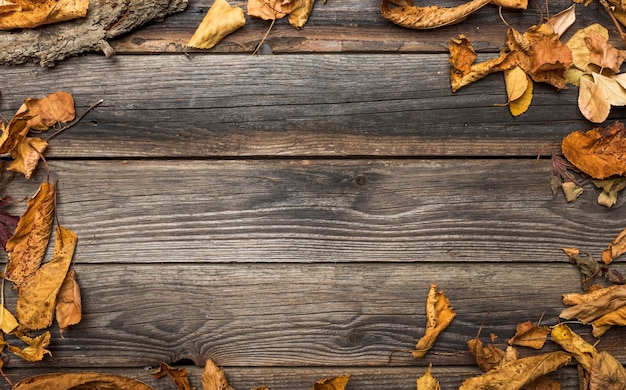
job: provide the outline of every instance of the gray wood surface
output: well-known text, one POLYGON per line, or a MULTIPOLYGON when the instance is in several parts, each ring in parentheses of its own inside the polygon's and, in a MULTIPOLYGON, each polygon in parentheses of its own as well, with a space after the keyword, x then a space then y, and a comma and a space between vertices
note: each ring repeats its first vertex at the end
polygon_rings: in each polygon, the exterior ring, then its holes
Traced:
MULTIPOLYGON (((222 365, 237 390, 264 384, 275 390, 309 389, 315 380, 341 374, 353 374, 348 390, 411 389, 430 362, 444 389, 456 389, 465 378, 479 373, 465 345, 484 323, 480 339, 488 343, 490 332, 498 336, 495 343, 503 348, 519 322, 530 320, 554 325, 562 308, 561 294, 580 290, 579 274, 560 248, 576 246, 597 256, 626 225, 623 198, 610 210, 596 204, 597 191, 587 182, 582 196, 574 204, 550 195, 550 160, 534 160, 544 146, 548 157, 568 132, 593 128, 577 111, 577 88, 559 91, 537 84, 529 112, 514 119, 506 109, 503 76, 495 74, 455 93, 450 92, 447 43, 461 32, 471 38, 483 59, 493 57, 503 45, 506 26, 499 18, 497 7, 486 6, 461 24, 431 31, 411 31, 395 26, 380 17, 378 1, 318 0, 309 23, 301 32, 278 20, 267 40, 276 56, 249 56, 269 24, 248 18, 247 25, 210 51, 193 51, 183 47, 212 2, 192 0, 187 10, 110 42, 118 53, 113 59, 94 54, 75 57, 48 69, 32 64, 3 68, 0 113, 9 119, 24 99, 63 90, 74 94, 78 113, 99 99, 104 101, 78 124, 52 140, 46 153, 53 180, 59 180, 58 220, 79 235, 76 269, 83 292, 84 320, 60 338, 54 327, 50 358, 30 364, 13 357, 3 369, 13 381, 47 372, 98 371, 137 377, 163 390, 175 388, 165 379, 154 381, 149 375, 161 361, 186 366, 196 387, 206 357, 222 365), (426 292, 433 281, 447 293, 458 315, 424 359, 417 361, 404 352, 388 357, 396 349, 410 349, 424 332, 426 292)), ((18 201, 10 209, 18 214, 47 173, 42 167, 29 182, 17 177, 5 191, 18 201)), ((625 329, 611 329, 597 346, 626 362, 625 329)), ((502 11, 506 21, 523 31, 543 16, 532 4, 528 11, 502 11)), ((598 21, 611 28, 596 2, 586 8, 578 5, 575 29, 598 21)), ((573 364, 554 374, 568 390, 579 388, 573 364)), ((550 15, 569 5, 568 0, 550 3, 550 15)), ((15 292, 5 288, 7 307, 15 306, 15 292)), ((591 343, 590 327, 572 324, 591 343)), ((607 123, 624 117, 626 110, 614 109, 607 123)), ((624 271, 624 260, 617 260, 614 268, 624 271)), ((559 349, 549 341, 545 350, 559 349)), ((437 5, 459 4, 446 0, 437 5)))

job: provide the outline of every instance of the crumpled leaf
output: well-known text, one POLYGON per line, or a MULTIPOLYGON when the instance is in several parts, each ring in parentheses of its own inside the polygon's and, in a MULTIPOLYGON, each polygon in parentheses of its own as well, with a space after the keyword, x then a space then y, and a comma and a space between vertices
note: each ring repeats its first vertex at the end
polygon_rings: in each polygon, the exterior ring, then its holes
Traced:
POLYGON ((584 324, 592 323, 598 328, 593 331, 594 336, 598 337, 608 330, 608 325, 626 325, 626 309, 622 309, 626 306, 626 285, 620 285, 611 288, 605 292, 600 293, 596 293, 596 299, 583 302, 567 308, 561 311, 559 317, 566 319, 572 319, 576 318, 584 324))
POLYGON ((17 285, 23 283, 26 278, 37 270, 42 262, 50 237, 54 213, 56 192, 54 184, 46 182, 41 184, 34 196, 28 202, 26 210, 20 218, 15 232, 7 243, 6 247, 9 259, 5 269, 5 277, 17 285))
POLYGON ((76 279, 75 271, 72 268, 67 274, 57 295, 56 305, 55 310, 57 323, 59 324, 60 332, 62 337, 66 329, 70 326, 78 324, 82 318, 82 303, 80 289, 76 279))
POLYGON ((517 329, 515 334, 512 338, 508 340, 508 344, 522 346, 537 349, 541 349, 545 343, 547 337, 550 333, 550 329, 547 327, 540 327, 535 325, 530 321, 517 324, 517 329))
POLYGON ((474 357, 479 368, 486 372, 500 365, 505 357, 505 351, 496 347, 492 344, 488 344, 484 346, 483 342, 477 337, 466 342, 470 351, 474 357))
POLYGON ((626 131, 620 121, 606 127, 595 128, 586 132, 576 131, 571 133, 562 140, 562 152, 568 160, 581 171, 596 179, 604 179, 614 175, 624 175, 626 172, 626 131))
POLYGON ((570 329, 566 324, 558 324, 551 330, 551 339, 562 347, 566 351, 573 355, 580 365, 588 372, 591 370, 592 361, 597 353, 595 347, 588 343, 577 334, 570 329))
POLYGON ((34 28, 41 25, 49 24, 84 17, 88 14, 89 0, 41 0, 37 1, 27 0, 12 0, 12 4, 19 5, 20 9, 13 12, 6 12, 0 13, 0 30, 9 30, 19 28, 34 28))
POLYGON ((9 351, 15 355, 27 361, 32 362, 41 361, 45 355, 51 355, 50 351, 45 348, 49 345, 51 336, 49 331, 47 331, 42 334, 34 338, 23 335, 19 335, 20 339, 28 345, 22 349, 12 345, 8 345, 9 351))
POLYGON ((30 129, 35 130, 43 131, 58 123, 67 123, 75 118, 75 110, 73 97, 70 93, 62 91, 55 92, 42 98, 27 98, 18 111, 18 113, 25 112, 33 116, 29 124, 30 129))
POLYGON ((575 12, 575 3, 566 9, 561 11, 548 19, 545 24, 550 27, 551 31, 559 37, 563 35, 574 23, 576 19, 575 12))
POLYGON ((601 351, 596 355, 592 361, 590 371, 590 377, 589 390, 623 390, 626 383, 626 370, 617 359, 607 352, 605 351, 601 351))
POLYGON ((609 264, 618 257, 625 253, 626 253, 626 229, 624 229, 616 236, 608 246, 608 248, 603 251, 602 256, 602 260, 605 264, 609 264))
POLYGON ((162 362, 157 370, 157 371, 152 374, 153 378, 157 379, 167 375, 171 380, 177 388, 179 390, 192 390, 189 380, 187 371, 183 368, 176 368, 172 367, 166 363, 162 362))
POLYGON ((430 364, 426 372, 421 377, 416 380, 417 390, 440 390, 440 385, 438 380, 434 377, 433 377, 431 372, 432 368, 432 364, 430 364))
POLYGON ((351 376, 352 375, 344 375, 342 376, 338 376, 336 377, 319 380, 314 383, 312 390, 344 390, 351 376))
POLYGON ((546 376, 543 376, 525 385, 524 386, 524 390, 561 390, 561 384, 557 380, 550 378, 546 376))
MULTIPOLYGON (((471 0, 461 5, 454 7, 446 7, 430 6, 422 7, 414 6, 412 0, 407 0, 397 7, 391 7, 389 3, 397 3, 389 0, 382 0, 380 9, 383 17, 393 23, 407 28, 416 29, 430 29, 460 23, 470 15, 491 2, 490 0, 471 0)), ((527 0, 499 0, 492 2, 503 7, 518 9, 526 9, 527 5, 527 0)))
POLYGON ((202 377, 202 382, 203 390, 234 390, 234 388, 230 386, 226 377, 224 370, 217 366, 211 359, 207 359, 203 372, 202 377))
POLYGON ((425 356, 428 351, 434 344, 438 336, 452 321, 456 315, 452 308, 449 300, 442 291, 438 291, 436 284, 432 283, 427 297, 426 308, 427 323, 424 336, 417 342, 415 350, 411 351, 414 358, 421 358, 425 356))
POLYGON ((584 290, 588 290, 589 284, 596 276, 600 276, 612 283, 616 283, 623 284, 624 280, 621 274, 615 270, 610 269, 607 265, 598 263, 589 253, 581 254, 578 248, 563 248, 563 250, 569 257, 572 263, 574 263, 580 270, 582 278, 581 283, 584 290))
POLYGON ((48 145, 46 141, 36 137, 28 137, 21 140, 11 152, 12 159, 14 159, 7 168, 7 170, 18 172, 23 174, 27 180, 29 179, 36 168, 40 159, 48 145))
POLYGON ((69 229, 59 225, 56 230, 55 244, 53 258, 43 265, 19 287, 16 309, 16 314, 20 324, 20 330, 26 331, 43 329, 51 325, 58 293, 67 274, 77 242, 77 235, 69 229))
POLYGON ((54 390, 79 389, 108 390, 106 389, 129 390, 154 390, 154 388, 138 380, 115 375, 85 372, 79 373, 67 373, 49 374, 36 376, 25 379, 16 384, 12 390, 39 390, 43 389, 54 390))
POLYGON ((245 25, 245 17, 243 9, 239 7, 231 7, 226 0, 216 0, 204 17, 202 21, 187 44, 186 46, 203 49, 209 49, 213 47, 228 35, 232 33, 245 25))
MULTIPOLYGON (((616 204, 618 199, 617 198, 618 194, 626 187, 626 177, 618 177, 612 179, 592 180, 593 184, 602 191, 599 195, 597 200, 598 204, 602 205, 609 208, 616 204)), ((604 255, 603 258, 604 261, 604 255)))
POLYGON ((247 10, 249 16, 257 17, 266 20, 276 20, 285 17, 295 6, 295 1, 291 0, 248 0, 247 10))
POLYGON ((583 187, 581 187, 578 183, 571 181, 566 181, 561 184, 561 188, 564 194, 565 198, 568 203, 576 200, 584 191, 583 187))
POLYGON ((459 390, 490 389, 499 389, 516 390, 520 389, 527 383, 531 382, 540 377, 554 371, 570 362, 571 356, 567 353, 559 351, 519 359, 505 363, 479 376, 466 379, 461 385, 459 390))
POLYGON ((592 29, 588 33, 585 37, 585 42, 590 51, 590 62, 603 68, 612 70, 615 73, 619 73, 622 64, 626 56, 626 51, 615 49, 608 41, 608 37, 604 37, 603 35, 592 29))
POLYGON ((542 72, 556 70, 563 70, 569 67, 572 62, 572 57, 571 50, 565 44, 561 42, 558 35, 553 34, 543 34, 535 41, 531 45, 528 51, 530 56, 530 68, 531 74, 536 74, 542 72))
POLYGON ((475 64, 474 63, 477 56, 475 51, 469 40, 465 36, 461 34, 458 39, 451 39, 449 46, 450 55, 449 61, 452 66, 451 73, 451 82, 452 92, 456 92, 461 88, 470 84, 492 73, 514 68, 517 64, 505 62, 509 57, 508 53, 502 52, 499 57, 475 64))
POLYGON ((5 154, 11 152, 16 146, 26 135, 30 129, 29 124, 32 117, 27 111, 15 114, 8 125, 1 124, 2 134, 0 137, 0 154, 5 154))

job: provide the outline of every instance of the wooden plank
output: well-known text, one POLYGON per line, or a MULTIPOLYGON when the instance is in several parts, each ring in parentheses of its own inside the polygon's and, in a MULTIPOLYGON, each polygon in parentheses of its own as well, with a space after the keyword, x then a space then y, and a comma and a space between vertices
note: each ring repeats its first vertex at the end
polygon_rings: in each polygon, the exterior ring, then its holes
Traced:
MULTIPOLYGON (((577 246, 597 256, 626 225, 623 199, 611 210, 596 204, 596 193, 590 184, 576 203, 567 204, 561 196, 553 201, 549 187, 549 162, 537 163, 533 160, 329 160, 313 161, 301 160, 197 161, 188 160, 146 161, 72 161, 50 161, 53 178, 59 180, 58 214, 62 223, 75 230, 83 240, 93 239, 86 262, 103 263, 132 261, 137 263, 198 262, 425 262, 436 261, 469 262, 569 262, 560 248, 577 246)), ((16 199, 29 198, 45 175, 42 169, 30 183, 18 179, 5 191, 16 199)), ((15 204, 14 213, 21 213, 26 204, 15 204)))
MULTIPOLYGON (((557 92, 551 87, 537 84, 533 102, 528 112, 517 118, 512 117, 506 107, 495 105, 506 101, 502 75, 493 75, 455 93, 450 92, 448 55, 423 55, 398 56, 380 55, 206 56, 122 56, 112 60, 95 56, 76 58, 46 70, 35 65, 9 68, 4 80, 0 113, 10 118, 26 97, 43 95, 62 89, 75 95, 79 112, 99 99, 105 101, 80 123, 52 142, 48 157, 177 157, 296 156, 536 156, 543 146, 560 142, 568 132, 593 128, 577 109, 577 88, 557 92)), ((625 108, 615 107, 609 121, 623 117, 625 108)))
MULTIPOLYGON (((415 390, 415 378, 425 373, 425 368, 371 367, 366 368, 358 367, 324 368, 293 368, 279 367, 265 368, 251 367, 241 368, 225 367, 225 371, 230 384, 237 389, 251 389, 263 384, 274 390, 301 390, 310 389, 313 383, 320 379, 341 375, 352 374, 347 389, 352 390, 378 390, 382 389, 415 390)), ((157 367, 147 367, 136 369, 98 369, 99 372, 121 375, 141 380, 160 390, 178 390, 166 377, 155 381, 151 376, 157 367)), ((457 388, 464 379, 478 374, 477 369, 462 367, 433 367, 432 372, 440 382, 443 389, 450 389, 457 388)), ((560 381, 564 390, 578 390, 578 384, 572 367, 564 367, 551 376, 560 381)), ((4 369, 12 380, 27 378, 32 375, 44 374, 52 372, 64 372, 68 370, 49 370, 22 368, 18 369, 4 369)), ((201 367, 191 366, 176 366, 184 369, 188 372, 191 385, 201 388, 200 383, 202 372, 201 367)))
MULTIPOLYGON (((283 19, 276 22, 265 42, 271 46, 274 53, 331 52, 447 52, 448 41, 462 33, 475 42, 476 50, 498 52, 504 44, 507 25, 499 19, 497 6, 486 6, 460 24, 437 29, 417 31, 399 27, 384 19, 380 13, 380 0, 355 1, 345 0, 334 0, 324 3, 318 0, 308 23, 302 30, 295 30, 283 19)), ((162 23, 153 23, 111 43, 119 53, 141 53, 194 51, 185 46, 212 2, 191 0, 186 11, 169 17, 162 23)), ((211 50, 212 53, 252 52, 266 33, 270 22, 246 16, 246 26, 225 38, 221 43, 211 50)), ((548 13, 555 13, 570 6, 571 2, 564 0, 551 1, 548 12, 544 8, 541 12, 531 3, 527 11, 503 10, 502 15, 508 23, 522 31, 538 22, 548 13)), ((599 4, 594 3, 587 7, 578 6, 577 21, 572 30, 600 21, 608 28, 612 27, 608 18, 599 4)), ((450 0, 441 0, 431 3, 441 6, 457 6, 461 2, 450 0)), ((617 31, 611 31, 612 38, 618 38, 617 31)), ((232 3, 246 9, 246 4, 232 3)), ((418 4, 424 6, 432 4, 418 4)))
MULTIPOLYGON (((504 348, 519 322, 542 320, 543 325, 555 325, 562 309, 561 294, 580 291, 577 273, 570 264, 499 264, 495 265, 442 263, 410 264, 379 263, 323 264, 197 264, 137 265, 120 260, 117 264, 95 265, 75 264, 83 298, 83 322, 67 330, 63 340, 53 328, 52 357, 35 364, 12 359, 8 367, 116 368, 150 366, 187 359, 201 366, 209 356, 221 365, 235 367, 372 367, 459 366, 474 367, 475 363, 465 343, 476 336, 482 323, 483 342, 489 342, 489 333, 497 335, 496 346, 504 348), (415 360, 407 353, 396 353, 389 359, 393 351, 411 349, 424 332, 426 295, 432 281, 445 292, 458 315, 423 360, 415 360)), ((608 351, 622 361, 626 358, 626 351, 620 341, 626 336, 626 329, 619 327, 608 331, 596 348, 608 351)), ((571 324, 572 328, 591 342, 590 326, 571 324)), ((12 292, 7 290, 7 309, 15 307, 12 292)), ((548 342, 542 351, 559 350, 555 343, 548 342)), ((520 356, 536 354, 534 350, 520 348, 520 356)))

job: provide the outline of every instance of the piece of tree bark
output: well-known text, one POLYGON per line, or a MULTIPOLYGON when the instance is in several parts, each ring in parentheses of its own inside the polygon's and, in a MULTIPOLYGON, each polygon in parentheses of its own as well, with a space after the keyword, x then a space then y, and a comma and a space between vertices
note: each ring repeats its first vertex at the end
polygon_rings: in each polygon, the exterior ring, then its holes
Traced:
POLYGON ((163 18, 167 15, 184 10, 189 0, 92 0, 87 17, 70 21, 57 23, 37 28, 0 32, 0 64, 19 64, 32 60, 39 63, 43 66, 53 66, 55 62, 73 55, 89 51, 102 51, 108 56, 115 54, 107 40, 128 32, 149 21, 163 18))

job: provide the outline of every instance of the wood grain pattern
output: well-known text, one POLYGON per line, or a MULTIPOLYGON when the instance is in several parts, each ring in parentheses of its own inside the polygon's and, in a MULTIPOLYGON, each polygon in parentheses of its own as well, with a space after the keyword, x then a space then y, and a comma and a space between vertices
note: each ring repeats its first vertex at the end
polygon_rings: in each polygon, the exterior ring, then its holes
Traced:
MULTIPOLYGON (((456 93, 450 91, 447 54, 394 56, 369 55, 218 56, 121 56, 113 60, 97 57, 76 58, 47 70, 34 65, 10 69, 12 76, 3 88, 0 112, 10 118, 26 96, 43 96, 42 85, 49 91, 66 90, 75 96, 79 112, 99 99, 105 101, 77 125, 52 142, 48 157, 121 158, 125 157, 348 156, 386 157, 391 156, 513 156, 535 157, 544 146, 560 142, 570 131, 594 128, 584 119, 577 108, 577 88, 558 92, 551 87, 536 85, 533 102, 528 112, 517 118, 512 117, 506 107, 495 105, 506 101, 502 75, 493 75, 456 93)), ((626 109, 616 106, 609 121, 622 117, 626 109)))
MULTIPOLYGON (((110 263, 133 261, 138 263, 199 262, 428 262, 432 261, 473 262, 569 262, 560 248, 577 246, 597 256, 626 224, 623 199, 610 210, 596 204, 596 191, 590 184, 575 204, 567 204, 561 196, 552 200, 549 187, 549 161, 537 163, 533 160, 268 160, 232 161, 156 160, 100 161, 51 161, 51 171, 59 181, 59 214, 62 223, 73 229, 84 240, 94 239, 85 262, 110 263)), ((8 190, 17 199, 31 195, 46 174, 41 170, 29 184, 16 180, 8 190)), ((17 204, 16 213, 26 205, 17 204)))

